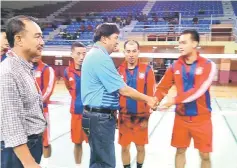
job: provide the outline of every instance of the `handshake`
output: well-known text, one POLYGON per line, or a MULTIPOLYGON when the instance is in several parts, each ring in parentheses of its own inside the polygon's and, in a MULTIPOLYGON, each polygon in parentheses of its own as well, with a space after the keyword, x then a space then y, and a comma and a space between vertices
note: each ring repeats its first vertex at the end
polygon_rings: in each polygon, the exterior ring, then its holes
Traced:
POLYGON ((156 98, 158 97, 152 97, 148 96, 146 102, 148 106, 150 106, 153 111, 156 111, 158 108, 159 105, 159 109, 166 109, 175 104, 175 100, 174 97, 168 97, 166 102, 160 105, 160 103, 158 99, 156 98))

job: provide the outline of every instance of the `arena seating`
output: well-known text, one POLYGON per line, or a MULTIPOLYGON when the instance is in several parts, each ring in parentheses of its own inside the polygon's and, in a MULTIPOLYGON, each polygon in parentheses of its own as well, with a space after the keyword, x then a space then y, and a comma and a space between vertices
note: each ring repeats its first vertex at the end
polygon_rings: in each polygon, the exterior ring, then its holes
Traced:
MULTIPOLYGON (((219 15, 219 16, 223 14, 223 9, 221 1, 174 1, 157 1, 151 10, 147 17, 148 21, 138 22, 132 31, 133 32, 148 32, 162 34, 173 32, 174 33, 179 32, 186 29, 191 27, 197 30, 202 33, 210 33, 210 24, 218 24, 221 22, 218 20, 210 20, 200 19, 195 25, 191 19, 196 16, 199 17, 209 17, 212 15, 219 15), (169 17, 175 14, 174 12, 182 13, 180 14, 184 18, 181 22, 181 27, 178 26, 178 22, 174 24, 171 24, 166 20, 154 22, 153 17, 154 12, 159 19, 169 17), (165 11, 175 11, 172 13, 168 13, 165 11)), ((125 18, 129 15, 135 16, 141 12, 145 5, 146 5, 147 1, 119 1, 115 3, 112 1, 92 1, 88 2, 84 1, 79 1, 73 6, 58 16, 64 18, 73 16, 73 18, 82 17, 86 17, 90 20, 82 22, 72 22, 67 28, 61 31, 68 33, 70 38, 64 38, 59 34, 55 36, 52 40, 45 43, 48 45, 70 45, 72 42, 72 40, 79 40, 87 45, 91 44, 93 36, 93 31, 98 24, 103 21, 95 21, 95 19, 101 19, 104 17, 116 17, 125 18), (83 31, 79 31, 81 26, 85 27, 83 31), (93 15, 93 20, 88 18, 93 15), (89 31, 88 26, 91 26, 90 30, 89 31)), ((44 29, 44 35, 48 34, 54 29, 50 28, 44 29)), ((235 2, 232 2, 234 7, 235 2)))
POLYGON ((170 14, 165 11, 175 11, 180 12, 182 16, 189 16, 191 17, 199 15, 205 16, 209 16, 212 14, 216 14, 220 15, 223 14, 223 10, 222 3, 221 1, 157 1, 153 7, 149 15, 150 17, 151 15, 151 14, 158 11, 162 11, 163 12, 158 12, 157 15, 159 17, 164 17, 170 14))
POLYGON ((79 2, 69 9, 63 12, 60 16, 68 17, 69 16, 77 17, 80 16, 86 16, 84 15, 94 12, 98 13, 95 15, 99 18, 102 16, 111 16, 109 17, 118 16, 127 16, 128 14, 128 12, 141 12, 142 8, 143 9, 147 2, 145 1, 116 1, 116 3, 113 1, 79 1, 79 2), (113 13, 108 13, 108 12, 112 12, 113 13))
MULTIPOLYGON (((51 14, 64 6, 70 2, 57 2, 59 3, 45 4, 40 6, 36 6, 29 8, 25 8, 18 10, 16 10, 14 15, 16 16, 19 15, 28 15, 39 18, 44 18, 50 15, 51 14)), ((29 3, 26 1, 21 1, 23 2, 19 2, 22 3, 29 3)))
MULTIPOLYGON (((71 36, 68 38, 73 38, 70 40, 77 40, 84 41, 82 42, 86 45, 88 45, 91 43, 93 36, 93 32, 96 26, 102 22, 96 21, 87 21, 85 22, 72 22, 72 24, 68 25, 66 29, 65 29, 62 31, 71 36), (83 25, 85 28, 85 30, 81 31, 80 28, 83 25), (91 30, 88 29, 88 26, 91 26, 91 30)), ((54 40, 49 41, 45 44, 50 45, 69 45, 73 42, 71 41, 62 41, 63 39, 65 40, 62 35, 58 34, 58 35, 54 37, 54 40)), ((66 39, 68 39, 67 36, 66 39)))
POLYGON ((237 16, 237 1, 231 1, 233 8, 234 11, 236 16, 237 16))
MULTIPOLYGON (((113 2, 115 1, 92 1, 88 2, 84 1, 79 1, 73 6, 59 15, 59 18, 64 18, 73 16, 73 18, 84 16, 84 17, 92 14, 93 15, 93 19, 101 19, 104 17, 118 17, 122 18, 123 17, 125 18, 133 13, 134 14, 139 12, 143 9, 147 2, 145 1, 119 1, 115 3, 113 2)), ((76 32, 81 32, 77 34, 79 35, 75 35, 72 40, 79 40, 83 41, 86 45, 90 44, 93 36, 93 31, 97 25, 101 23, 102 22, 96 21, 86 21, 84 22, 73 22, 69 25, 63 31, 70 35, 74 36, 75 33, 76 32), (83 31, 79 31, 81 26, 85 26, 83 31), (88 26, 90 26, 90 29, 88 29, 88 26)), ((61 41, 63 37, 59 34, 55 36, 53 40, 47 42, 46 44, 49 45, 68 45, 72 43, 71 41, 61 41)), ((48 35, 53 29, 48 28, 44 30, 44 35, 48 35)))
POLYGON ((44 28, 43 33, 44 37, 46 35, 50 35, 48 34, 54 30, 54 29, 50 27, 46 27, 48 28, 44 28))

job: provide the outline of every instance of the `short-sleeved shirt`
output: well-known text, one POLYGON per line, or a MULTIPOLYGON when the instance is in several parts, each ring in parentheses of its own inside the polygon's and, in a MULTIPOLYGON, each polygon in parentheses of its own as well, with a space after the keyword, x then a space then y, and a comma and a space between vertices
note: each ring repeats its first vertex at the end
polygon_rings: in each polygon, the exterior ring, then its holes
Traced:
POLYGON ((115 110, 119 109, 119 89, 120 89, 126 86, 125 82, 123 80, 116 69, 113 61, 104 47, 96 43, 93 47, 87 54, 84 60, 82 65, 81 86, 81 96, 84 107, 87 105, 91 107, 102 108, 107 108, 115 110))

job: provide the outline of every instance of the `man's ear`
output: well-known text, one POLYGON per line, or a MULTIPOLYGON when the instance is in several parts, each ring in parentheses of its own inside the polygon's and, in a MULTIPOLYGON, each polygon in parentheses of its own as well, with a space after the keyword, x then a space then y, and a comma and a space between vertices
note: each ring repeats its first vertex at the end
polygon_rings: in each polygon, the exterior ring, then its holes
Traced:
POLYGON ((22 46, 22 40, 21 35, 18 34, 14 36, 14 43, 19 46, 22 46))
POLYGON ((139 56, 140 53, 140 50, 137 51, 139 56))
POLYGON ((198 42, 197 41, 193 41, 193 48, 197 48, 198 46, 198 42))
POLYGON ((105 44, 107 44, 107 41, 105 36, 102 36, 100 41, 105 44))

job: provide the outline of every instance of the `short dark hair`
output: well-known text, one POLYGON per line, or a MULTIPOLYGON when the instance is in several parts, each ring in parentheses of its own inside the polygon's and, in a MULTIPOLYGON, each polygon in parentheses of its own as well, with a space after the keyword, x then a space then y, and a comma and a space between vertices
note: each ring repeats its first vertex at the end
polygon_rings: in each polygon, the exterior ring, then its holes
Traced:
POLYGON ((7 21, 6 28, 6 33, 7 39, 11 48, 14 47, 14 36, 20 32, 26 31, 25 30, 25 25, 23 21, 25 21, 23 20, 32 21, 36 23, 37 19, 33 17, 29 16, 19 15, 20 16, 16 16, 11 18, 7 21))
POLYGON ((187 29, 189 30, 185 30, 180 34, 182 35, 186 34, 190 34, 191 35, 191 39, 194 41, 197 41, 199 44, 200 40, 200 36, 198 32, 194 29, 187 29))
POLYGON ((120 33, 119 29, 116 24, 112 23, 105 23, 98 25, 96 28, 94 35, 93 42, 96 42, 100 40, 102 36, 108 37, 113 34, 115 33, 119 34, 120 33))
POLYGON ((126 46, 129 42, 133 42, 137 44, 138 49, 140 49, 140 43, 139 45, 138 41, 134 40, 127 40, 124 44, 124 48, 125 50, 126 46))
POLYGON ((86 47, 83 43, 79 42, 74 42, 71 47, 71 51, 72 50, 77 47, 81 47, 86 48, 86 47))

